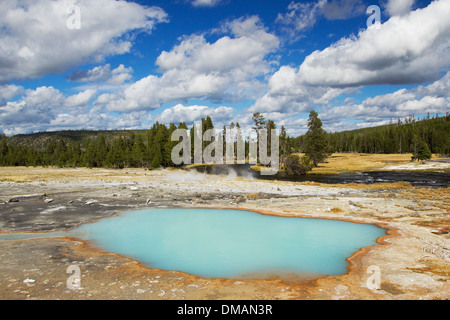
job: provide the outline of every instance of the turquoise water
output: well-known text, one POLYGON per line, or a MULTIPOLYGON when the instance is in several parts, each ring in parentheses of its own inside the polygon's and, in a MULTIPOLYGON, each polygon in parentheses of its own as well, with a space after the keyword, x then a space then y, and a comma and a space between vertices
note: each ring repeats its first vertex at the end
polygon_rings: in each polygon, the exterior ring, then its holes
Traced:
POLYGON ((373 245, 378 237, 385 235, 385 230, 376 226, 332 220, 270 216, 248 211, 213 209, 147 209, 124 213, 116 217, 102 219, 94 223, 83 225, 73 231, 74 235, 92 241, 101 248, 140 261, 150 267, 166 270, 179 271, 204 277, 224 278, 277 277, 282 278, 285 274, 306 275, 337 275, 346 273, 348 264, 345 259, 362 247, 373 245))

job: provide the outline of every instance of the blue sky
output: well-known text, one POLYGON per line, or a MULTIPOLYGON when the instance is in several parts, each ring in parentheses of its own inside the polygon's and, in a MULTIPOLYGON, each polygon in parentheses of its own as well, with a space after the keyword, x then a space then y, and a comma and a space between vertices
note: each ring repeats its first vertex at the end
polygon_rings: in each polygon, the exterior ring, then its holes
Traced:
POLYGON ((355 0, 272 1, 198 0, 117 1, 113 0, 9 0, 0 4, 0 132, 10 135, 43 131, 86 129, 125 129, 148 128, 156 121, 167 123, 184 121, 190 124, 210 115, 217 127, 238 121, 243 127, 250 126, 252 112, 258 112, 286 127, 290 135, 295 136, 305 132, 308 112, 317 109, 327 131, 339 131, 383 124, 411 115, 444 114, 449 111, 450 61, 450 1, 394 0, 373 1, 355 0), (369 5, 376 5, 380 10, 380 24, 371 26, 366 12, 369 5))

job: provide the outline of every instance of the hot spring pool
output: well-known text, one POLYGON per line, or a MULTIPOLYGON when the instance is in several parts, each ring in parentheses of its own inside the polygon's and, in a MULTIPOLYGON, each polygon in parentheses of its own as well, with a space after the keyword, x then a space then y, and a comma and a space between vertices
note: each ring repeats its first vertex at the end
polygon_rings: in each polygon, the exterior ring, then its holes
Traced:
POLYGON ((123 213, 115 217, 102 219, 94 223, 80 226, 71 232, 73 236, 92 241, 98 247, 136 260, 152 268, 174 271, 180 271, 203 277, 240 279, 247 278, 281 278, 285 275, 337 275, 346 273, 348 265, 346 259, 362 247, 376 244, 376 239, 384 235, 386 230, 376 226, 333 220, 263 215, 255 212, 227 209, 147 209, 123 213))

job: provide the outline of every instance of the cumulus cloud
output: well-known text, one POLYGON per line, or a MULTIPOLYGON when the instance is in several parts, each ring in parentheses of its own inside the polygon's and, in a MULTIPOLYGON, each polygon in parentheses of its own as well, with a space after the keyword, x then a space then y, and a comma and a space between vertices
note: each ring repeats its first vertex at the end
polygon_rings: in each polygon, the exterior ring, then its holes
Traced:
POLYGON ((9 85, 0 86, 0 105, 14 98, 23 93, 24 89, 23 87, 11 84, 9 85))
POLYGON ((324 85, 337 87, 382 84, 415 84, 437 79, 450 63, 450 56, 448 50, 450 43, 450 1, 436 1, 423 9, 419 9, 405 16, 400 17, 394 16, 378 28, 369 28, 359 33, 358 37, 344 38, 331 46, 321 51, 316 51, 309 55, 299 68, 299 75, 305 83, 316 85, 324 85))
POLYGON ((108 63, 107 65, 94 67, 93 69, 89 70, 82 70, 76 71, 69 75, 68 80, 72 81, 81 82, 86 82, 102 80, 104 81, 109 77, 111 73, 110 66, 108 63))
POLYGON ((229 123, 233 119, 234 115, 234 109, 230 107, 222 106, 215 108, 204 106, 194 105, 190 106, 186 106, 179 104, 169 108, 165 109, 155 120, 165 123, 172 123, 185 122, 189 124, 199 121, 203 118, 210 116, 215 123, 229 123))
POLYGON ((69 81, 80 82, 93 82, 100 81, 111 84, 116 85, 120 85, 131 79, 131 74, 134 70, 130 67, 126 67, 122 64, 116 68, 112 70, 110 64, 106 64, 106 65, 94 67, 93 69, 87 70, 81 70, 73 72, 68 78, 69 81))
POLYGON ((38 130, 42 130, 48 126, 54 119, 65 113, 76 112, 80 111, 75 107, 87 107, 90 101, 96 94, 95 90, 88 90, 66 97, 57 89, 51 86, 50 87, 42 86, 34 90, 30 89, 26 90, 23 95, 16 101, 11 101, 0 107, 0 123, 4 132, 24 133, 38 130))
POLYGON ((277 37, 267 32, 257 16, 252 16, 231 21, 223 24, 220 32, 226 32, 232 36, 225 35, 212 43, 207 41, 203 35, 192 35, 183 37, 178 44, 169 52, 163 51, 157 59, 156 63, 162 75, 150 75, 128 86, 123 92, 116 95, 113 99, 109 99, 108 110, 123 112, 133 110, 142 110, 157 109, 162 103, 199 98, 203 98, 214 102, 227 101, 238 101, 250 96, 263 85, 255 78, 268 73, 271 69, 270 62, 265 58, 279 47, 279 41, 277 37))
POLYGON ((66 98, 65 102, 64 104, 69 107, 83 106, 87 106, 92 99, 97 93, 97 90, 89 89, 86 90, 77 94, 72 95, 66 98))
POLYGON ((349 119, 354 119, 363 122, 365 126, 372 126, 380 124, 386 124, 391 119, 404 118, 413 114, 419 115, 428 113, 435 114, 445 114, 448 110, 450 103, 450 71, 440 79, 428 85, 418 87, 408 90, 404 88, 391 93, 376 96, 367 98, 360 103, 351 103, 326 109, 320 114, 325 123, 329 123, 338 119, 342 119, 342 115, 349 119))
POLYGON ((39 124, 46 123, 54 116, 56 109, 64 103, 64 96, 60 91, 52 87, 47 87, 40 87, 35 90, 26 90, 25 95, 17 101, 5 103, 7 104, 0 107, 0 122, 4 131, 8 129, 14 129, 39 126, 39 124))
POLYGON ((39 87, 34 90, 26 90, 23 95, 16 101, 10 101, 0 107, 0 132, 10 135, 36 132, 37 131, 48 131, 84 129, 130 129, 148 127, 148 123, 153 118, 146 112, 130 112, 125 114, 115 115, 109 113, 100 106, 97 105, 91 106, 91 102, 97 93, 97 91, 92 89, 88 89, 73 95, 66 96, 61 92, 53 87, 44 87, 39 87))
POLYGON ((414 4, 415 0, 389 0, 385 5, 387 12, 390 16, 403 15, 404 15, 410 12, 414 4))
POLYGON ((407 15, 400 17, 393 17, 378 28, 369 28, 360 32, 357 37, 344 38, 324 50, 311 53, 297 69, 290 66, 282 66, 269 80, 268 92, 257 100, 250 110, 263 112, 296 110, 305 111, 315 105, 326 105, 335 98, 345 93, 350 93, 360 87, 368 85, 389 84, 418 84, 439 79, 443 72, 447 71, 450 64, 450 56, 448 50, 450 43, 450 1, 436 1, 423 9, 419 9, 407 15))
POLYGON ((0 1, 0 27, 2 31, 0 35, 0 84, 15 80, 29 79, 49 74, 62 72, 70 68, 88 61, 99 61, 108 56, 130 52, 133 37, 124 37, 138 31, 151 32, 156 24, 167 21, 167 14, 161 9, 157 7, 147 7, 132 2, 109 0, 95 0, 62 1, 40 0, 33 1, 19 0, 0 1), (74 13, 70 10, 75 4, 79 8, 80 28, 75 29, 68 28, 67 23, 74 13))
POLYGON ((282 66, 277 72, 273 74, 269 81, 268 90, 266 94, 255 101, 254 105, 249 108, 249 112, 306 112, 310 111, 311 107, 317 105, 327 105, 335 98, 345 93, 350 93, 356 90, 355 88, 335 88, 327 86, 313 86, 306 84, 300 76, 297 69, 289 66, 282 66))
MULTIPOLYGON (((148 114, 140 112, 133 112, 116 116, 102 112, 96 112, 92 110, 86 113, 77 113, 73 114, 69 113, 64 113, 58 114, 47 123, 40 127, 51 131, 68 130, 79 130, 83 129, 94 130, 110 130, 133 129, 139 129, 148 128, 148 124, 151 118, 148 114)), ((15 133, 19 133, 17 129, 15 133)))

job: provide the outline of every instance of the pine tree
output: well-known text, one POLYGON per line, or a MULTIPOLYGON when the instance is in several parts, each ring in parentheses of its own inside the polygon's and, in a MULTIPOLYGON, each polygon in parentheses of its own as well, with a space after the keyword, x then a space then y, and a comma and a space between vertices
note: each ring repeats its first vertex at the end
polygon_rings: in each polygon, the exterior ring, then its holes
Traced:
POLYGON ((279 138, 280 144, 279 143, 280 149, 279 153, 280 157, 280 166, 283 166, 284 162, 285 162, 286 158, 291 152, 289 143, 289 139, 288 139, 286 130, 284 126, 281 126, 281 130, 279 138))
POLYGON ((147 143, 147 157, 148 165, 150 166, 154 156, 154 138, 156 131, 156 124, 154 124, 151 129, 147 131, 146 135, 147 143))
POLYGON ((93 167, 97 167, 97 149, 94 142, 90 140, 89 140, 87 145, 86 150, 84 154, 84 162, 86 167, 91 168, 93 167))
POLYGON ((164 146, 164 165, 167 166, 174 166, 171 155, 172 154, 172 150, 179 142, 171 140, 172 133, 177 129, 176 125, 173 123, 171 123, 167 133, 167 137, 164 146))
POLYGON ((421 140, 418 147, 418 159, 419 161, 423 160, 427 160, 431 159, 432 155, 432 154, 427 144, 424 140, 421 140))
POLYGON ((267 154, 269 157, 272 153, 272 148, 271 144, 272 140, 272 130, 275 129, 276 129, 276 125, 274 121, 269 119, 268 119, 266 123, 267 141, 267 154))
POLYGON ((164 148, 166 141, 167 143, 168 136, 167 127, 163 124, 159 124, 157 121, 156 126, 156 130, 153 141, 152 150, 153 155, 152 164, 152 168, 157 168, 165 165, 164 148))
POLYGON ((56 149, 56 144, 54 140, 51 140, 47 145, 44 152, 44 165, 46 166, 50 166, 55 164, 54 158, 54 154, 56 149))
POLYGON ((265 119, 264 117, 261 113, 257 112, 252 114, 252 121, 254 122, 254 126, 251 128, 255 130, 258 135, 259 135, 259 131, 264 127, 265 123, 265 119))
POLYGON ((318 113, 313 110, 310 113, 308 123, 308 130, 305 136, 305 140, 303 150, 306 155, 312 160, 315 167, 317 167, 319 163, 323 162, 328 155, 329 151, 327 143, 327 135, 326 131, 322 127, 322 123, 318 116, 318 113))
POLYGON ((236 140, 235 153, 237 160, 242 161, 248 156, 248 146, 244 138, 239 122, 237 122, 235 126, 236 132, 236 140), (244 152, 241 155, 240 152, 244 152))
POLYGON ((0 136, 0 165, 4 166, 7 165, 6 157, 7 157, 9 149, 6 136, 3 134, 1 135, 0 136))
POLYGON ((103 167, 105 163, 107 154, 108 154, 108 149, 105 136, 104 135, 100 135, 98 142, 97 151, 97 166, 99 167, 103 167))
POLYGON ((195 153, 195 139, 197 134, 196 125, 195 123, 194 123, 190 130, 189 137, 190 137, 191 153, 191 163, 195 163, 195 159, 196 160, 194 156, 195 156, 194 151, 195 153))
MULTIPOLYGON (((251 128, 254 129, 257 135, 257 139, 258 143, 260 141, 259 136, 260 138, 260 133, 261 129, 263 129, 266 122, 264 117, 261 113, 257 112, 252 114, 252 121, 254 122, 254 126, 251 128)), ((257 153, 257 161, 259 164, 259 150, 257 153)))
POLYGON ((143 167, 145 162, 145 158, 146 148, 144 144, 143 139, 141 135, 137 135, 134 141, 134 143, 132 147, 130 158, 131 163, 129 164, 133 167, 143 167))
POLYGON ((419 161, 431 159, 432 154, 427 144, 419 135, 415 134, 414 133, 413 142, 413 153, 412 160, 417 160, 419 161))
POLYGON ((59 140, 56 146, 55 155, 55 159, 56 163, 55 164, 59 167, 64 167, 67 165, 68 155, 68 147, 66 143, 63 139, 59 139, 59 140))
POLYGON ((73 167, 82 166, 82 155, 81 144, 79 143, 75 144, 73 144, 71 148, 72 149, 71 153, 70 162, 70 166, 73 167))
MULTIPOLYGON (((202 117, 202 133, 204 137, 206 131, 209 130, 213 130, 214 128, 214 126, 211 118, 209 117, 211 116, 207 116, 204 120, 202 117)), ((203 141, 205 139, 202 139, 202 149, 204 151, 206 147, 215 141, 215 138, 214 135, 210 141, 203 141)), ((215 156, 215 152, 213 150, 212 156, 215 156)))
POLYGON ((110 148, 106 157, 105 163, 107 167, 116 168, 117 168, 121 169, 125 167, 125 144, 122 137, 119 137, 115 138, 110 148))

